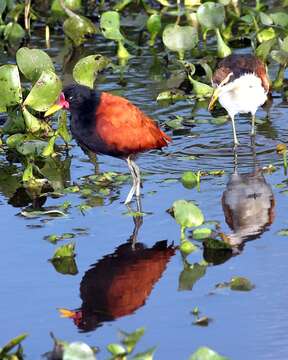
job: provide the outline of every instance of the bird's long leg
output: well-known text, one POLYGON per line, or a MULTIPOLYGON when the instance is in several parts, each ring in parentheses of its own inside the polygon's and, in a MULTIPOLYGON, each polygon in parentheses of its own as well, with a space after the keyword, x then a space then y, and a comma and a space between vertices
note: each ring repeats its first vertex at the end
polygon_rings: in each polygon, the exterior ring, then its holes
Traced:
POLYGON ((255 112, 254 114, 252 113, 251 112, 252 117, 252 121, 251 132, 251 136, 255 136, 256 132, 255 129, 256 131, 255 126, 255 112))
POLYGON ((235 124, 234 115, 230 115, 232 123, 233 132, 234 146, 236 146, 240 145, 239 140, 238 142, 237 136, 235 124))
POLYGON ((137 165, 134 161, 131 160, 132 166, 133 166, 136 177, 136 196, 139 197, 140 197, 141 180, 141 176, 139 167, 137 165))
POLYGON ((131 202, 132 199, 135 192, 136 192, 137 180, 137 174, 136 176, 135 171, 133 165, 134 163, 128 155, 127 160, 128 167, 130 171, 133 180, 133 184, 131 189, 125 201, 125 203, 126 205, 131 202))

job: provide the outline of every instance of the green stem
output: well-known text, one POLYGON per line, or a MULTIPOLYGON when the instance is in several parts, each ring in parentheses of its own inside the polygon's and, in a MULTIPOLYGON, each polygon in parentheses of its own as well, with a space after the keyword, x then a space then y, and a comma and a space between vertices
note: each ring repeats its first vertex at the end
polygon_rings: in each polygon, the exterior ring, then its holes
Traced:
POLYGON ((284 151, 283 154, 283 158, 284 172, 285 177, 287 174, 287 151, 284 151))
POLYGON ((185 240, 186 239, 185 232, 185 227, 183 226, 181 226, 181 237, 180 238, 181 242, 185 240))

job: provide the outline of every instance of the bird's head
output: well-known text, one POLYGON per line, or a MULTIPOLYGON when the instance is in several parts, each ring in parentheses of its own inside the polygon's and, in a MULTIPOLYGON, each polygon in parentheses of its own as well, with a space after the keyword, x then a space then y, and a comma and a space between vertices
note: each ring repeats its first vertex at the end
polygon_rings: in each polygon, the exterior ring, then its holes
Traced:
POLYGON ((221 82, 214 91, 211 98, 209 103, 208 108, 209 111, 213 110, 215 104, 220 95, 223 91, 225 86, 229 81, 231 77, 233 74, 233 72, 230 72, 221 82))
POLYGON ((83 112, 87 113, 88 112, 93 111, 99 102, 99 97, 94 89, 89 88, 89 87, 77 84, 72 84, 65 87, 59 98, 56 103, 49 108, 45 113, 45 117, 49 116, 61 109, 68 109, 72 112, 83 112))

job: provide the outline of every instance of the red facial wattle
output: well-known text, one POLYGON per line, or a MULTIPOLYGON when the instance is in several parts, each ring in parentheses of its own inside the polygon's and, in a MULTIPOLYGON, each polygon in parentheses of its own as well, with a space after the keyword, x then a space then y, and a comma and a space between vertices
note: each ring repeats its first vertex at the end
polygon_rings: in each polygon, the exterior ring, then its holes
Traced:
POLYGON ((65 96, 63 92, 61 92, 58 102, 58 105, 62 106, 60 107, 64 109, 69 109, 69 103, 65 98, 65 96))

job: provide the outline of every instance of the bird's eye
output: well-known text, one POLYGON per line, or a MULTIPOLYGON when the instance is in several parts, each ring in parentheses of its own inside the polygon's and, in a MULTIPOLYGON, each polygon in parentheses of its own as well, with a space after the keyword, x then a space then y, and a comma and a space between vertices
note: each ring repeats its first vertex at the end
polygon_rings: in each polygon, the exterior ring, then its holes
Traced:
POLYGON ((73 98, 73 96, 70 96, 68 99, 70 102, 73 98))

